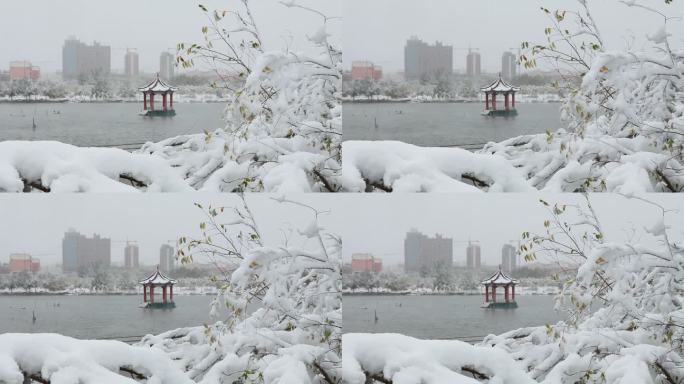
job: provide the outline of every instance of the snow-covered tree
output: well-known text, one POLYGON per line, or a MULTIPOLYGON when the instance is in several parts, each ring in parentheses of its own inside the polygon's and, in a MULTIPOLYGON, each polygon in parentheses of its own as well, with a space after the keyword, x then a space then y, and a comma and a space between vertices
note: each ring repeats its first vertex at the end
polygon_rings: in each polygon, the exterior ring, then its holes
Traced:
POLYGON ((533 378, 538 381, 564 383, 587 382, 623 383, 631 381, 647 383, 678 383, 684 380, 684 307, 682 278, 684 274, 684 248, 670 239, 667 220, 678 218, 682 215, 643 198, 631 197, 652 206, 660 212, 660 217, 633 240, 624 242, 609 238, 588 199, 585 205, 580 207, 557 204, 550 208, 551 218, 545 222, 546 234, 522 234, 529 242, 521 247, 529 260, 540 253, 553 255, 561 264, 577 266, 577 275, 565 282, 563 291, 557 298, 557 307, 566 311, 570 320, 551 326, 516 330, 502 335, 488 337, 483 344, 505 349, 516 359, 521 358, 533 378), (566 209, 579 212, 579 220, 567 219, 566 209))
POLYGON ((313 55, 285 50, 270 50, 265 46, 247 0, 242 0, 242 10, 209 12, 204 6, 199 6, 207 14, 210 25, 203 28, 205 39, 201 44, 179 44, 178 62, 185 67, 193 66, 196 60, 202 60, 216 66, 220 82, 232 95, 226 111, 227 127, 207 134, 173 138, 143 147, 141 153, 157 154, 182 167, 189 176, 188 181, 195 189, 207 186, 219 191, 270 191, 287 190, 335 192, 339 189, 341 126, 341 107, 338 96, 341 80, 341 52, 330 44, 326 28, 330 18, 320 13, 298 5, 294 2, 282 2, 284 6, 318 14, 321 18, 322 25, 308 38, 317 54, 313 55), (239 87, 234 90, 231 78, 244 79, 239 87))
POLYGON ((146 337, 141 344, 164 349, 169 355, 178 356, 189 377, 195 381, 206 383, 338 383, 341 369, 341 330, 342 324, 341 301, 341 242, 338 237, 323 230, 318 223, 319 210, 280 197, 282 204, 294 204, 311 213, 311 221, 306 227, 299 229, 281 245, 265 243, 257 221, 246 203, 236 208, 198 206, 206 213, 206 220, 200 224, 203 236, 195 239, 180 237, 178 257, 185 264, 201 258, 209 260, 215 264, 222 285, 211 312, 224 320, 210 326, 175 330, 160 335, 146 337), (249 308, 259 307, 251 314, 249 308), (301 246, 291 245, 299 241, 301 246))
POLYGON ((639 197, 631 197, 633 203, 641 202, 652 205, 661 215, 656 222, 625 241, 608 237, 587 196, 586 202, 579 205, 552 204, 541 201, 549 210, 549 219, 544 221, 545 232, 539 233, 524 232, 521 250, 529 261, 538 257, 550 258, 569 270, 576 268, 576 273, 564 282, 562 293, 557 298, 557 309, 567 311, 568 319, 552 325, 524 328, 486 337, 484 341, 474 346, 458 341, 442 341, 420 340, 393 334, 348 334, 343 337, 344 378, 346 382, 360 384, 374 381, 384 383, 472 383, 481 382, 566 384, 585 383, 601 383, 610 384, 641 383, 676 384, 684 380, 684 301, 682 296, 684 276, 684 248, 670 239, 668 221, 680 219, 681 214, 639 197))
POLYGON ((536 67, 538 60, 553 64, 564 80, 559 85, 567 96, 561 111, 566 128, 544 134, 520 136, 497 143, 490 143, 476 153, 458 149, 421 148, 394 142, 377 142, 371 147, 363 142, 346 142, 344 150, 345 189, 356 191, 370 190, 401 191, 443 191, 482 189, 492 191, 521 191, 536 189, 558 192, 587 191, 610 191, 627 193, 650 192, 680 192, 684 185, 684 92, 684 52, 672 50, 667 26, 672 20, 665 14, 636 0, 624 1, 619 6, 637 7, 661 15, 662 20, 643 46, 611 47, 603 38, 590 10, 590 0, 578 0, 579 11, 541 9, 553 25, 545 29, 546 40, 542 43, 521 43, 525 51, 520 60, 528 68, 536 67))
POLYGON ((319 223, 320 216, 325 213, 303 204, 283 198, 277 198, 278 203, 291 205, 309 215, 301 228, 285 228, 286 237, 282 243, 267 243, 260 229, 260 218, 254 217, 243 195, 241 203, 235 207, 198 206, 206 215, 206 220, 199 224, 201 236, 197 238, 181 237, 178 241, 178 257, 183 263, 210 260, 216 268, 216 281, 222 284, 220 290, 212 305, 212 314, 221 320, 214 324, 173 330, 157 335, 148 335, 134 347, 115 341, 78 340, 57 335, 7 334, 0 335, 0 383, 15 384, 27 382, 75 384, 126 383, 140 382, 173 384, 200 383, 213 384, 258 383, 341 384, 341 241, 339 237, 324 230, 319 223))
MULTIPOLYGON (((230 100, 226 109, 226 127, 213 132, 168 138, 157 143, 148 143, 134 153, 108 148, 81 148, 54 142, 18 142, 0 143, 0 191, 116 191, 141 189, 151 191, 207 190, 211 191, 336 192, 341 188, 341 160, 342 112, 339 97, 341 78, 341 51, 330 43, 327 28, 330 19, 323 14, 290 1, 277 5, 320 15, 321 24, 308 35, 309 53, 297 52, 265 46, 247 0, 241 0, 238 6, 228 11, 219 10, 212 12, 201 6, 210 23, 204 28, 205 42, 179 45, 178 64, 188 67, 201 60, 215 68, 219 86, 225 86, 230 100)), ((92 91, 92 96, 98 97, 105 93, 92 91)))

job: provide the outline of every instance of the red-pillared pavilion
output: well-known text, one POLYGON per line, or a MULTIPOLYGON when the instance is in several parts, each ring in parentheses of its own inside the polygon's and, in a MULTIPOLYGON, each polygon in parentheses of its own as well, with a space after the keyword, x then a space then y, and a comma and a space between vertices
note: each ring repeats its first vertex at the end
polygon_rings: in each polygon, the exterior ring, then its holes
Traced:
POLYGON ((512 85, 503 80, 500 74, 498 79, 489 85, 480 89, 485 93, 485 110, 483 114, 490 116, 499 116, 516 115, 517 111, 515 107, 515 93, 521 89, 512 85), (497 109, 497 95, 504 95, 504 109, 497 109))
POLYGON ((172 116, 176 114, 173 106, 173 94, 178 89, 161 80, 158 73, 156 79, 146 86, 138 89, 143 93, 144 108, 142 114, 146 116, 172 116), (162 109, 155 109, 155 95, 162 95, 162 109))
POLYGON ((486 279, 481 282, 485 287, 485 302, 482 307, 491 308, 514 308, 518 306, 515 300, 515 287, 518 281, 508 276, 499 268, 497 272, 487 279, 486 279), (497 302, 497 298, 496 293, 497 287, 503 287, 504 291, 504 302, 497 302))
POLYGON ((169 278, 160 271, 158 265, 156 271, 145 279, 139 282, 143 287, 143 291, 144 297, 143 306, 149 308, 155 308, 176 307, 173 298, 173 286, 176 282, 176 280, 169 278), (162 288, 162 302, 155 302, 155 288, 162 288))

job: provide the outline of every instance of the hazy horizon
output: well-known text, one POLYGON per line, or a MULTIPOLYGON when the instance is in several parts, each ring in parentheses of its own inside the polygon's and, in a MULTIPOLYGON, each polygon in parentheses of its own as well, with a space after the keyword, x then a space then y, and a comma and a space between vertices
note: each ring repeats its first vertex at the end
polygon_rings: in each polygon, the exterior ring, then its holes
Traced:
MULTIPOLYGON (((386 195, 328 194, 295 194, 287 197, 329 212, 320 217, 320 225, 328 231, 339 235, 343 242, 342 259, 349 262, 353 253, 371 253, 383 259, 385 266, 403 263, 403 241, 407 232, 413 228, 430 236, 437 233, 454 239, 454 263, 462 265, 465 261, 465 250, 468 240, 479 241, 482 249, 482 264, 499 265, 502 245, 510 242, 517 243, 523 231, 542 232, 549 214, 539 201, 540 196, 550 203, 572 204, 584 201, 579 194, 510 194, 392 194, 386 195)), ((28 252, 39 258, 44 265, 54 265, 62 262, 61 243, 65 231, 71 227, 88 236, 96 233, 112 239, 112 264, 123 264, 125 240, 137 241, 140 248, 140 264, 157 265, 160 245, 183 235, 200 236, 199 224, 205 217, 193 203, 235 206, 238 202, 237 196, 228 194, 74 195, 51 195, 7 195, 0 199, 0 212, 11 219, 0 222, 4 240, 0 245, 0 263, 6 263, 10 253, 28 252)), ((631 231, 651 227, 658 219, 659 211, 643 202, 612 194, 592 194, 591 200, 605 229, 607 240, 621 241, 632 236, 631 231)), ((296 231, 307 226, 312 213, 307 209, 275 202, 272 194, 249 194, 247 199, 260 224, 265 240, 271 245, 280 244, 286 231, 293 230, 297 239, 296 231)), ((677 195, 651 194, 646 197, 668 208, 682 212, 684 202, 677 195)), ((669 214, 670 240, 684 242, 684 222, 669 214)))
MULTIPOLYGON (((90 45, 94 41, 111 46, 112 53, 111 62, 113 72, 122 72, 124 67, 124 56, 127 48, 138 49, 140 72, 154 73, 159 70, 160 53, 169 50, 175 53, 176 45, 181 42, 191 43, 203 41, 202 27, 208 24, 205 14, 197 5, 202 3, 210 12, 215 9, 234 9, 238 4, 230 0, 204 0, 178 1, 150 0, 145 1, 121 0, 113 6, 98 2, 83 0, 25 0, 20 2, 14 1, 4 4, 5 11, 0 14, 0 34, 7 37, 0 55, 0 70, 8 69, 10 61, 27 60, 40 67, 43 73, 54 73, 62 68, 62 46, 68 37, 73 36, 90 45)), ((287 44, 292 50, 307 50, 310 46, 305 37, 313 35, 321 24, 322 17, 303 10, 286 8, 276 0, 252 1, 252 10, 264 41, 265 49, 270 50, 280 49, 287 44)), ((332 17, 341 17, 341 5, 337 2, 318 2, 314 0, 299 0, 300 4, 310 6, 332 17)), ((328 24, 332 42, 338 43, 341 38, 341 21, 333 18, 328 24)))
MULTIPOLYGON (((478 48, 481 55, 483 72, 495 73, 501 70, 501 55, 509 50, 515 54, 523 41, 545 42, 544 29, 551 24, 540 10, 541 5, 551 10, 559 9, 574 10, 579 8, 578 2, 569 0, 535 0, 524 2, 516 2, 500 0, 463 1, 437 0, 416 1, 410 0, 344 0, 344 34, 343 38, 345 69, 349 69, 352 61, 369 60, 382 67, 385 73, 395 73, 402 71, 405 40, 414 35, 431 44, 437 41, 454 46, 454 66, 457 71, 464 72, 468 47, 478 48)), ((646 34, 653 34, 662 24, 662 17, 636 8, 630 8, 616 0, 589 1, 589 6, 609 49, 623 47, 629 35, 636 36, 635 47, 644 43, 646 34)), ((680 0, 667 5, 660 1, 649 5, 675 18, 668 21, 668 31, 671 35, 670 42, 673 48, 684 48, 684 5, 680 0)))
MULTIPOLYGON (((402 264, 405 234, 413 228, 432 237, 437 233, 453 239, 453 265, 464 265, 468 240, 480 241, 482 264, 495 266, 501 263, 501 247, 506 243, 517 244, 523 231, 544 233, 543 222, 551 216, 538 199, 543 198, 549 203, 576 204, 583 201, 583 196, 576 194, 489 194, 485 196, 477 194, 432 194, 409 195, 394 194, 386 195, 371 195, 354 202, 354 225, 343 226, 342 234, 344 245, 344 261, 349 262, 353 253, 371 253, 383 259, 383 266, 402 264)), ((626 240, 632 228, 640 229, 653 226, 660 212, 643 202, 612 194, 593 194, 590 199, 605 229, 608 240, 626 240)), ((684 201, 676 196, 657 194, 649 194, 647 198, 681 212, 684 207, 684 201)), ((671 214, 667 224, 673 227, 669 235, 672 241, 684 241, 684 222, 675 220, 671 214)))
MULTIPOLYGON (((159 248, 164 243, 171 242, 174 247, 178 236, 201 237, 199 223, 207 219, 201 210, 195 206, 195 202, 202 204, 205 208, 210 204, 214 206, 239 206, 239 198, 232 194, 180 194, 123 195, 105 194, 51 195, 47 196, 27 195, 7 195, 0 198, 0 212, 13 219, 0 222, 0 228, 4 241, 0 243, 0 264, 7 263, 10 254, 26 252, 41 260, 41 266, 62 264, 62 240, 65 232, 71 228, 89 237, 96 233, 111 240, 111 265, 123 265, 126 240, 136 241, 139 248, 139 261, 141 265, 156 265, 159 261, 159 248)), ((293 224, 298 228, 306 227, 312 211, 289 204, 281 204, 271 199, 275 196, 268 194, 253 194, 247 196, 247 201, 258 220, 263 237, 268 241, 279 242, 283 235, 281 229, 293 224)), ((296 196, 298 201, 316 203, 316 196, 296 196)), ((327 223, 329 216, 323 215, 320 222, 327 223)), ((301 236, 295 233, 292 237, 297 242, 301 236)), ((231 216, 227 214, 223 217, 227 219, 231 216)))

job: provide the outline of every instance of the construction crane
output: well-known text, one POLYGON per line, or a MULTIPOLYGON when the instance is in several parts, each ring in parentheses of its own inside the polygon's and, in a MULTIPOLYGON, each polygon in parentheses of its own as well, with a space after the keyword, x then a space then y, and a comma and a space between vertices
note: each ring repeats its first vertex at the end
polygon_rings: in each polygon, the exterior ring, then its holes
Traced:
POLYGON ((135 240, 131 240, 127 239, 125 240, 110 240, 112 244, 113 243, 121 243, 132 244, 136 244, 139 242, 135 240))
POLYGON ((457 50, 461 51, 462 50, 475 51, 479 51, 479 48, 475 48, 469 47, 465 48, 461 47, 452 47, 453 50, 457 50))

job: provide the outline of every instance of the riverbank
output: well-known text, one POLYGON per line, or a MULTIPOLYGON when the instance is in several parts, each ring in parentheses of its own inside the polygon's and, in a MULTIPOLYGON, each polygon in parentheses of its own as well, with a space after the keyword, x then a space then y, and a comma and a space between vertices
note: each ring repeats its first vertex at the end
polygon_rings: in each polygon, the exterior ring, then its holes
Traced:
MULTIPOLYGON (((101 98, 84 95, 75 94, 71 94, 61 97, 50 97, 46 95, 16 96, 13 97, 5 96, 0 97, 0 103, 38 104, 51 103, 143 103, 143 97, 141 93, 131 97, 118 95, 101 98)), ((174 93, 173 104, 182 103, 227 103, 231 100, 227 97, 209 93, 174 93)))
MULTIPOLYGON (((453 103, 483 103, 484 99, 478 97, 476 98, 443 98, 423 97, 401 98, 392 98, 383 96, 367 97, 350 97, 346 96, 341 98, 343 103, 373 104, 376 103, 444 103, 448 104, 453 103)), ((551 94, 545 94, 541 95, 516 95, 516 104, 525 103, 562 103, 562 100, 560 96, 551 94)))
MULTIPOLYGON (((143 294, 142 289, 138 290, 122 290, 100 291, 87 288, 77 288, 58 291, 51 291, 43 289, 30 290, 18 289, 9 290, 5 288, 0 290, 0 296, 137 296, 143 294)), ((219 290, 215 287, 208 286, 198 287, 184 287, 174 286, 174 296, 191 296, 216 295, 219 290)))
MULTIPOLYGON (((343 296, 483 296, 483 290, 472 290, 450 291, 446 292, 434 291, 426 289, 422 290, 391 291, 379 289, 374 291, 346 290, 341 291, 343 296)), ((561 291, 558 287, 550 286, 528 287, 522 286, 516 286, 516 296, 551 296, 560 294, 561 291)))

